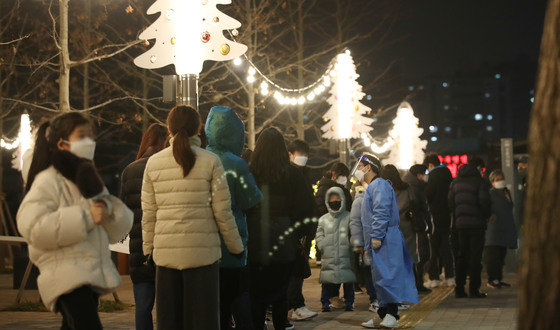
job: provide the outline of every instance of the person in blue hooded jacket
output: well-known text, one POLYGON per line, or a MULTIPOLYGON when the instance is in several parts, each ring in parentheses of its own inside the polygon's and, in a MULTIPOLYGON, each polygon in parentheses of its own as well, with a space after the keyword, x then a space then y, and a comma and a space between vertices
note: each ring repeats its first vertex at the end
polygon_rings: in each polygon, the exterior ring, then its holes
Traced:
MULTIPOLYGON (((219 156, 225 170, 231 197, 232 210, 245 250, 244 258, 237 258, 230 253, 222 238, 222 258, 220 264, 220 298, 221 330, 232 328, 231 320, 232 310, 246 310, 244 314, 250 314, 247 304, 239 302, 237 308, 233 307, 235 301, 241 296, 248 292, 248 282, 245 268, 247 264, 247 251, 248 231, 245 211, 258 204, 262 200, 262 195, 252 175, 246 162, 240 157, 243 151, 245 137, 243 122, 231 108, 222 106, 216 106, 211 109, 206 122, 205 130, 208 141, 207 149, 213 152, 219 156)), ((244 317, 236 319, 236 328, 250 328, 251 319, 249 315, 245 321, 244 317)))
MULTIPOLYGON (((398 304, 402 302, 419 303, 413 270, 413 261, 407 250, 403 235, 399 228, 399 210, 395 193, 390 182, 379 177, 381 170, 381 163, 376 157, 368 154, 361 157, 354 174, 359 179, 370 183, 366 191, 362 206, 362 220, 365 248, 371 260, 371 265, 375 289, 379 303, 378 313, 382 321, 380 325, 389 328, 398 328, 398 304)), ((361 324, 365 327, 374 327, 371 319, 368 323, 361 324)))

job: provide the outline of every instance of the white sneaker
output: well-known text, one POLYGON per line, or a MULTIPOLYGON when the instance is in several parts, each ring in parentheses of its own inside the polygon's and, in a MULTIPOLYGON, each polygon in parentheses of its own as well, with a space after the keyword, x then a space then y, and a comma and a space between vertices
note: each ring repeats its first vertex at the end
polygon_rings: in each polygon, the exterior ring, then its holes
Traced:
POLYGON ((408 304, 399 304, 398 309, 400 311, 402 311, 410 309, 410 305, 408 304))
POLYGON ((387 314, 384 318, 382 322, 379 324, 383 327, 388 328, 397 328, 398 326, 398 322, 396 318, 392 315, 391 314, 387 314))
POLYGON ((431 289, 435 288, 439 286, 441 286, 441 281, 437 280, 430 280, 426 282, 425 281, 424 285, 426 288, 430 288, 431 289))
POLYGON ((295 321, 301 321, 305 320, 310 319, 318 315, 318 313, 310 310, 304 306, 294 310, 292 314, 292 315, 291 319, 295 321))
POLYGON ((454 278, 449 278, 443 281, 442 282, 442 286, 453 287, 456 285, 455 280, 454 278))
POLYGON ((379 304, 378 300, 374 300, 374 302, 370 304, 369 309, 369 311, 373 312, 377 312, 379 308, 379 304))
POLYGON ((370 328, 371 329, 375 328, 374 321, 374 319, 372 319, 368 321, 361 324, 362 326, 362 327, 366 328, 370 328))

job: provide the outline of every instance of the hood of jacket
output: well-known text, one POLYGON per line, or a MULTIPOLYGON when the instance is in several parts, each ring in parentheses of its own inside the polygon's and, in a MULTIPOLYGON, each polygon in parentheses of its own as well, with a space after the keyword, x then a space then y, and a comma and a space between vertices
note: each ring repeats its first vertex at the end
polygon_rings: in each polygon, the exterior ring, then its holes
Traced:
POLYGON ((480 173, 476 167, 470 164, 465 164, 458 169, 458 177, 463 177, 461 178, 470 177, 476 177, 480 178, 482 177, 480 173))
POLYGON ((334 186, 327 191, 325 198, 325 202, 328 212, 333 216, 335 216, 346 210, 346 206, 347 200, 346 202, 345 194, 342 188, 335 186, 334 186), (340 196, 341 200, 341 208, 337 211, 332 210, 329 204, 329 199, 332 194, 337 194, 340 196))
POLYGON ((230 152, 237 156, 241 156, 244 146, 245 135, 243 122, 231 108, 223 106, 216 106, 211 109, 206 122, 205 130, 208 141, 208 149, 212 151, 230 152))

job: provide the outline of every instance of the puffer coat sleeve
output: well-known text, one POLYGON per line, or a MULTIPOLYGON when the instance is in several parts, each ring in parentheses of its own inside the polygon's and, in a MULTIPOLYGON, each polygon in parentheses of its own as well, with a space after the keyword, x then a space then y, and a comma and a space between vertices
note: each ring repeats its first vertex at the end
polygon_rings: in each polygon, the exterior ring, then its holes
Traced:
MULTIPOLYGON (((155 193, 153 183, 147 170, 144 172, 141 197, 142 205, 142 227, 143 249, 144 256, 152 253, 155 230, 156 216, 158 208, 155 197, 155 193)), ((148 161, 147 168, 150 162, 148 161)))
POLYGON ((101 197, 107 204, 110 210, 108 220, 102 224, 108 235, 109 243, 113 244, 124 239, 131 229, 133 220, 133 212, 118 198, 109 194, 105 189, 106 194, 101 197))
POLYGON ((237 226, 231 208, 231 197, 223 166, 217 157, 216 160, 213 164, 212 180, 211 185, 212 207, 219 230, 230 253, 234 254, 238 254, 244 251, 244 247, 240 238, 237 226))
POLYGON ((39 175, 36 179, 21 205, 17 217, 18 230, 30 245, 42 250, 53 250, 80 242, 86 239, 88 232, 94 228, 94 224, 91 212, 79 205, 63 206, 59 206, 60 196, 60 186, 56 181, 53 176, 39 175))
POLYGON ((351 243, 353 247, 364 247, 363 228, 361 218, 361 210, 363 198, 363 192, 357 193, 354 201, 353 201, 350 213, 350 223, 351 243))

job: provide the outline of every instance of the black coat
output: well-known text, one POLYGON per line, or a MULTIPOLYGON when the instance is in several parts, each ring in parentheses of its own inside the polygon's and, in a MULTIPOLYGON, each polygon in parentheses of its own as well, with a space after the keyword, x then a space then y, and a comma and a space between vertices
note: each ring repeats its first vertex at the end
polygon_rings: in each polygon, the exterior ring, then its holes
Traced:
POLYGON ((333 187, 338 187, 343 189, 345 195, 346 203, 346 208, 350 213, 353 201, 351 194, 348 189, 327 177, 323 177, 319 182, 317 192, 315 195, 315 201, 316 213, 317 219, 324 215, 328 213, 328 211, 325 202, 326 194, 329 189, 333 187))
POLYGON ((454 216, 454 224, 456 229, 486 229, 486 221, 489 217, 491 212, 491 205, 488 187, 484 182, 478 170, 472 165, 467 164, 460 167, 458 171, 458 176, 451 184, 448 196, 449 206, 452 208, 454 216))
POLYGON ((432 223, 427 200, 425 190, 426 183, 420 180, 409 172, 404 176, 404 181, 409 184, 412 193, 411 208, 413 219, 412 218, 413 225, 413 229, 417 232, 432 232, 432 223))
POLYGON ((309 219, 314 216, 313 195, 302 173, 297 167, 290 165, 282 179, 277 182, 267 182, 255 174, 255 178, 260 189, 263 194, 263 199, 261 203, 247 211, 247 219, 249 235, 248 248, 248 257, 249 263, 258 264, 278 264, 293 263, 296 259, 296 255, 301 254, 303 249, 301 241, 308 231, 308 227, 314 223, 309 219), (266 209, 262 207, 268 205, 266 209))
POLYGON ((502 189, 491 188, 490 194, 492 209, 493 221, 489 222, 486 233, 485 246, 500 246, 513 249, 517 248, 517 233, 513 213, 514 205, 511 199, 512 197, 509 191, 502 189), (507 191, 509 198, 505 196, 507 191))
POLYGON ((130 238, 129 248, 130 250, 129 262, 131 279, 133 283, 152 282, 155 280, 155 272, 153 267, 144 265, 146 258, 143 253, 142 226, 141 222, 142 218, 141 193, 144 172, 148 159, 154 153, 149 151, 142 158, 128 165, 124 170, 122 174, 121 192, 120 197, 123 202, 133 211, 134 215, 133 225, 129 234, 130 238))
POLYGON ((430 171, 426 188, 426 196, 428 201, 431 214, 433 218, 434 230, 437 231, 449 231, 451 224, 451 212, 448 203, 448 194, 450 185, 453 179, 450 170, 444 166, 438 166, 430 171))

